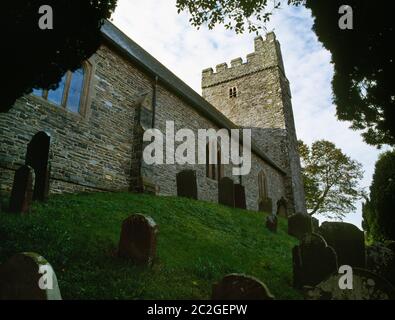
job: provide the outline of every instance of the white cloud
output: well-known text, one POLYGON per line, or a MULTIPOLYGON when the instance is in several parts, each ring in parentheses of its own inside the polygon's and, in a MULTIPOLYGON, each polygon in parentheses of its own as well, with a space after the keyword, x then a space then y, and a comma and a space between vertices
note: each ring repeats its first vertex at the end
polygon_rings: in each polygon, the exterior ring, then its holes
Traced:
MULTIPOLYGON (((375 163, 379 152, 363 142, 360 133, 350 130, 348 123, 338 121, 335 115, 335 107, 331 101, 331 83, 333 68, 330 62, 331 56, 321 45, 311 28, 313 22, 309 11, 304 8, 287 7, 277 12, 268 27, 269 31, 274 30, 281 44, 285 67, 291 86, 295 119, 298 137, 308 143, 321 139, 331 140, 346 153, 363 164, 365 171, 365 175, 362 185, 366 187, 370 185, 375 163)), ((183 13, 178 16, 174 0, 147 0, 143 1, 119 0, 118 7, 113 17, 115 24, 124 32, 172 71, 195 90, 200 93, 201 70, 238 57, 245 59, 246 55, 253 51, 254 34, 237 35, 233 32, 225 30, 222 26, 210 31, 206 27, 198 30, 190 26, 187 14, 183 13)), ((361 227, 361 209, 359 204, 358 212, 348 215, 346 220, 361 227)))

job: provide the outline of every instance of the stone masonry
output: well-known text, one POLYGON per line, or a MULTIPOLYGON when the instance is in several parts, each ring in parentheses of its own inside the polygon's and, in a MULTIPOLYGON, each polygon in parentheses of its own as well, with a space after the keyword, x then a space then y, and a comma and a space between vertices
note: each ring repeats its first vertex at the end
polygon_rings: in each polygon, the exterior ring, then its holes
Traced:
POLYGON ((269 41, 275 41, 272 34, 265 43, 261 38, 256 40, 256 52, 248 57, 248 64, 242 64, 240 60, 232 61, 232 68, 218 67, 217 74, 206 70, 203 75, 203 95, 214 107, 177 78, 167 69, 110 23, 106 23, 103 29, 103 45, 89 60, 91 67, 86 113, 78 114, 61 108, 40 97, 29 95, 20 98, 9 112, 0 115, 0 191, 10 193, 14 172, 25 163, 26 149, 33 136, 40 132, 46 132, 50 138, 50 193, 73 192, 96 192, 117 191, 150 192, 160 195, 177 196, 176 174, 183 170, 195 170, 197 175, 198 199, 214 202, 218 202, 218 182, 206 177, 206 165, 147 165, 142 158, 142 151, 145 145, 142 139, 144 130, 153 127, 165 133, 166 121, 174 121, 176 130, 183 128, 196 130, 245 127, 254 127, 253 139, 258 143, 252 154, 252 168, 248 175, 240 177, 232 176, 232 165, 225 165, 224 175, 245 186, 247 209, 258 210, 259 192, 258 175, 263 169, 268 182, 268 196, 273 202, 273 214, 275 214, 277 201, 285 197, 289 202, 288 210, 304 212, 304 197, 300 177, 300 169, 288 82, 284 75, 279 47, 269 41), (239 96, 233 100, 225 95, 230 85, 237 87, 239 96), (217 111, 214 106, 221 110, 222 114, 217 111))
POLYGON ((226 63, 217 65, 216 72, 211 68, 204 70, 202 76, 203 97, 213 105, 233 122, 242 127, 252 128, 254 138, 266 154, 284 168, 287 174, 286 180, 287 198, 290 203, 291 212, 306 213, 303 183, 301 176, 300 160, 297 149, 297 140, 291 101, 291 96, 289 84, 285 74, 280 45, 273 33, 269 33, 265 40, 261 37, 255 38, 255 52, 248 55, 245 63, 239 58, 232 60, 230 68, 226 63), (230 88, 236 88, 237 97, 229 97, 230 88))

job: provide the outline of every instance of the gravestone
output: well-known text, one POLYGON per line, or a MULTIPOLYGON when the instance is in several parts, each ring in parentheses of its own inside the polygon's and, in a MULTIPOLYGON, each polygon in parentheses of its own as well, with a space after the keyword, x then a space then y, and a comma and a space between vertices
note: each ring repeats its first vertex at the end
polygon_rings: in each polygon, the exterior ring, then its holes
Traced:
POLYGON ((328 246, 322 236, 315 234, 306 234, 301 240, 299 245, 294 247, 292 252, 293 258, 293 281, 294 287, 300 289, 306 286, 315 286, 324 280, 338 270, 337 258, 334 249, 328 246))
POLYGON ((273 213, 273 208, 272 199, 268 197, 264 199, 260 199, 259 204, 259 211, 262 211, 271 214, 273 213))
POLYGON ((246 201, 245 188, 243 185, 239 184, 235 184, 234 186, 235 192, 235 207, 241 209, 246 209, 246 201))
POLYGON ((306 234, 312 233, 312 224, 311 217, 308 215, 304 215, 299 213, 294 215, 289 216, 288 221, 288 234, 295 237, 295 238, 300 239, 306 234))
POLYGON ((15 173, 11 195, 9 208, 10 212, 17 213, 25 213, 29 212, 32 203, 33 197, 34 174, 34 170, 30 167, 25 165, 18 169, 15 173))
POLYGON ((277 231, 278 224, 278 220, 277 216, 271 215, 270 215, 266 217, 266 226, 269 231, 276 233, 277 231))
POLYGON ((0 266, 0 300, 62 300, 56 275, 51 265, 41 256, 35 253, 20 253, 22 254, 17 254, 0 266))
POLYGON ((179 197, 183 197, 197 200, 198 199, 197 188, 197 183, 196 172, 192 170, 185 170, 180 172, 179 172, 176 177, 177 185, 177 194, 179 197))
POLYGON ((287 206, 287 202, 283 196, 277 203, 277 212, 276 214, 277 216, 286 217, 284 218, 288 217, 287 206))
POLYGON ((34 169, 35 177, 34 189, 33 196, 33 200, 42 201, 46 201, 48 197, 49 193, 49 186, 50 170, 49 159, 50 145, 51 137, 45 132, 38 132, 32 139, 29 143, 27 148, 25 164, 30 166, 34 169))
POLYGON ((234 208, 235 206, 235 191, 234 184, 233 180, 227 177, 224 177, 219 181, 218 186, 218 203, 221 204, 234 208))
POLYGON ((327 279, 316 286, 312 288, 307 288, 305 295, 307 300, 395 300, 395 288, 387 281, 376 274, 370 271, 358 268, 353 268, 353 282, 352 280, 353 289, 345 290, 340 289, 339 285, 339 281, 342 274, 335 273, 327 279))
POLYGON ((212 294, 212 300, 273 300, 274 296, 270 292, 266 285, 257 279, 252 277, 240 274, 229 274, 222 279, 219 283, 213 285, 212 294))
POLYGON ((135 214, 123 221, 118 252, 119 257, 132 260, 136 265, 148 266, 152 265, 156 252, 158 228, 153 219, 140 214, 135 214))
POLYGON ((363 231, 359 230, 355 225, 349 223, 339 222, 323 222, 318 232, 323 236, 329 246, 333 247, 337 254, 339 265, 348 265, 353 267, 366 268, 366 252, 364 235, 363 231))

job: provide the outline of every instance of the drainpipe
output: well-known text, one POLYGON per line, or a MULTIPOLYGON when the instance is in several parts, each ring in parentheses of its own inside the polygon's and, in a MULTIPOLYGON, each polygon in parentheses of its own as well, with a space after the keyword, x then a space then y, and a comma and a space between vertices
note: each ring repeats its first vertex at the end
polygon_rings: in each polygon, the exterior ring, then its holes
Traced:
POLYGON ((152 128, 156 127, 155 126, 156 111, 157 101, 157 92, 158 76, 155 76, 155 78, 153 86, 152 106, 152 128))

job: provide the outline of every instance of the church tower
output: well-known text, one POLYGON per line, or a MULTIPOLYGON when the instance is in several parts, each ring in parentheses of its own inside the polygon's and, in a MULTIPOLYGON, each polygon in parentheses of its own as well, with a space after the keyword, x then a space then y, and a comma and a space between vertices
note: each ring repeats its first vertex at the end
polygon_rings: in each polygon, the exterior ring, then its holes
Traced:
POLYGON ((217 65, 215 73, 212 68, 205 69, 202 74, 202 93, 203 97, 239 127, 251 128, 253 138, 257 144, 270 158, 278 163, 287 173, 285 184, 286 184, 289 213, 306 213, 305 199, 297 141, 291 98, 289 82, 285 74, 280 45, 274 33, 268 33, 265 40, 261 37, 255 38, 255 51, 247 56, 247 62, 243 62, 242 58, 233 59, 230 66, 225 63, 217 65))

